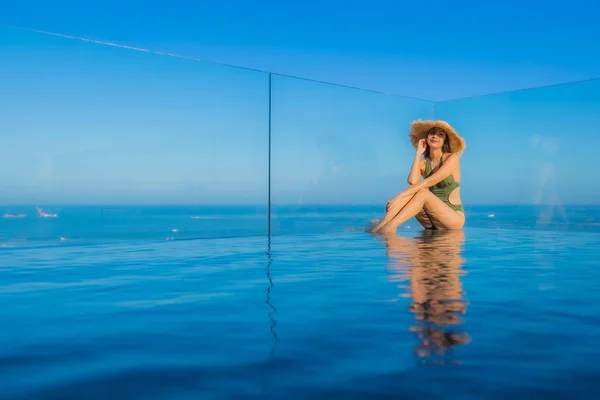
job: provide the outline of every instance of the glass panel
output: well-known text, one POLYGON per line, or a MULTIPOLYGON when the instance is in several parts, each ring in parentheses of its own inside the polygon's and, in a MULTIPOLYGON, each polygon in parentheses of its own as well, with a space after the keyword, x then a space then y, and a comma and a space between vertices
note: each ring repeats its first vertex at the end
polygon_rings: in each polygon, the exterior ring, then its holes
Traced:
POLYGON ((364 229, 370 220, 383 216, 386 201, 407 186, 406 179, 415 152, 408 139, 409 125, 414 119, 433 117, 433 104, 427 102, 290 78, 274 76, 272 86, 272 140, 271 155, 272 233, 294 233, 354 230, 364 229))
POLYGON ((590 229, 598 224, 577 205, 599 204, 600 195, 595 174, 597 162, 595 138, 600 131, 600 80, 436 103, 435 116, 452 124, 467 140, 467 148, 462 158, 462 171, 461 196, 467 211, 467 225, 474 226, 482 225, 515 226, 517 222, 519 227, 583 227, 590 229), (508 205, 521 205, 517 209, 508 205))
POLYGON ((0 130, 3 136, 0 151, 0 184, 1 240, 51 243, 149 239, 163 240, 199 237, 262 235, 266 233, 268 160, 268 75, 259 73, 45 35, 3 28, 0 32, 3 60, 0 64, 0 130))

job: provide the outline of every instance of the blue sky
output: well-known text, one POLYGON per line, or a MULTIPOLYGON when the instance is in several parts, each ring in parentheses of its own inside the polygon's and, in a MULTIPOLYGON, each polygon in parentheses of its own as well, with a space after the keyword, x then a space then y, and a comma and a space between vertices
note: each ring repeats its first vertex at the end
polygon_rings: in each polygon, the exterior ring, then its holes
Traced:
POLYGON ((68 0, 3 2, 0 19, 3 23, 49 30, 178 52, 229 63, 433 100, 442 100, 600 76, 600 56, 594 51, 600 38, 597 16, 600 8, 596 0, 548 1, 535 0, 525 3, 515 0, 498 2, 430 0, 421 2, 403 2, 395 0, 356 0, 351 3, 328 0, 293 2, 254 0, 170 0, 142 0, 87 2, 68 0))
MULTIPOLYGON (((594 16, 599 11, 592 1, 532 4, 525 9, 512 0, 501 3, 429 1, 421 5, 386 1, 355 2, 342 8, 338 2, 277 2, 243 1, 163 2, 105 1, 100 4, 60 1, 13 2, 2 7, 0 23, 27 27, 172 52, 210 60, 437 101, 434 116, 445 118, 464 134, 470 146, 463 159, 463 198, 470 203, 528 203, 544 199, 557 202, 596 202, 599 196, 587 182, 593 159, 581 159, 581 149, 568 138, 598 125, 600 83, 592 82, 453 101, 446 100, 516 89, 600 77, 600 57, 594 49, 600 35, 594 16)), ((0 202, 130 202, 257 203, 266 199, 268 80, 264 74, 142 53, 0 27, 3 60, 0 64, 0 131, 4 140, 0 152, 0 202)), ((404 186, 413 151, 405 138, 412 119, 433 117, 433 103, 274 76, 273 81, 273 200, 277 203, 380 203, 404 186)))

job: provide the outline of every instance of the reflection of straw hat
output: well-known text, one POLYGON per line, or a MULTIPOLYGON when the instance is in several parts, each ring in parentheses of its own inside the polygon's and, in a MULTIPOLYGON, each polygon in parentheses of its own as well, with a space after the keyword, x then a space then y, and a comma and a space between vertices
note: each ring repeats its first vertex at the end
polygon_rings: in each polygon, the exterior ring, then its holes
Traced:
POLYGON ((416 148, 420 139, 424 139, 432 128, 439 128, 443 130, 447 133, 450 145, 451 152, 460 154, 466 149, 466 142, 447 122, 440 120, 416 120, 411 125, 411 129, 409 135, 412 144, 416 148))

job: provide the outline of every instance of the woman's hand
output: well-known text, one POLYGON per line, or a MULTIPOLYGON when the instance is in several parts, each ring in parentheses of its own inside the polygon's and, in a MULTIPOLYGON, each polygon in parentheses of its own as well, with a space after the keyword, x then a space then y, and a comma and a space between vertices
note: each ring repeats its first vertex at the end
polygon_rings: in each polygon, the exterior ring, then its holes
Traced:
POLYGON ((395 196, 386 203, 386 212, 390 210, 389 209, 393 207, 395 203, 401 199, 403 197, 407 195, 407 191, 416 186, 417 185, 410 185, 409 187, 395 196))
POLYGON ((394 198, 393 198, 386 203, 386 212, 389 211, 389 210, 393 205, 397 199, 395 196, 394 198))
POLYGON ((404 197, 413 195, 421 189, 422 185, 421 183, 419 184, 411 185, 406 189, 401 192, 395 196, 386 203, 386 212, 398 201, 404 197))
POLYGON ((386 203, 386 212, 399 200, 402 194, 403 193, 399 193, 391 199, 386 203))
POLYGON ((422 139, 420 140, 419 140, 416 151, 417 155, 420 156, 425 152, 427 146, 426 141, 426 139, 422 139))

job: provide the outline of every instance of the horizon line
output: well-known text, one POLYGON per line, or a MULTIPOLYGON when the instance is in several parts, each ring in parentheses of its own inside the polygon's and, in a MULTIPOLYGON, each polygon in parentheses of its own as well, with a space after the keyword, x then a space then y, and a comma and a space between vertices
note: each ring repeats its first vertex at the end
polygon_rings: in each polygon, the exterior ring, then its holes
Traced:
MULTIPOLYGON (((240 203, 236 204, 230 203, 137 203, 79 203, 68 202, 62 203, 58 202, 40 203, 0 203, 0 207, 56 207, 67 206, 106 207, 120 206, 129 207, 255 207, 268 208, 268 205, 263 203, 240 203)), ((271 208, 282 207, 383 207, 382 203, 307 203, 303 204, 287 203, 271 204, 271 208)), ((536 204, 532 203, 472 203, 466 204, 462 203, 464 207, 477 206, 550 206, 560 207, 561 206, 600 206, 600 203, 563 203, 559 204, 545 203, 536 204)))

